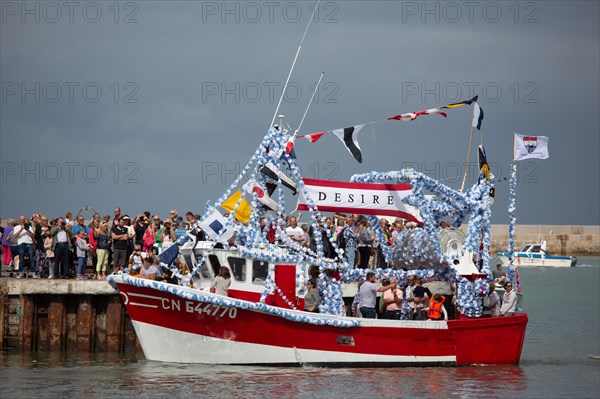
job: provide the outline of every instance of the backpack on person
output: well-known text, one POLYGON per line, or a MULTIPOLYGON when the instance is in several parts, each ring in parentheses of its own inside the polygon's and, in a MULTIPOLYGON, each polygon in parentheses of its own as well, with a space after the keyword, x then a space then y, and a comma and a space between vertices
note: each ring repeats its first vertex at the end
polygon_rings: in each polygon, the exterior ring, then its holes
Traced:
POLYGON ((345 234, 344 234, 347 228, 348 227, 344 227, 338 234, 336 239, 336 243, 337 247, 341 249, 345 249, 347 244, 345 234))

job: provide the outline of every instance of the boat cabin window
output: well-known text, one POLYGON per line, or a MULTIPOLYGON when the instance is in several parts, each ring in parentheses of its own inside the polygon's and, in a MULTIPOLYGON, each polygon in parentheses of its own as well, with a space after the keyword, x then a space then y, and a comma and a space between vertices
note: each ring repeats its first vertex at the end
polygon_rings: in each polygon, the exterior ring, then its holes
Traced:
POLYGON ((246 281, 246 261, 244 258, 232 257, 228 257, 227 259, 229 263, 233 276, 236 281, 246 281))
POLYGON ((269 269, 269 265, 267 261, 253 260, 253 267, 252 284, 265 285, 268 274, 269 269))
POLYGON ((215 254, 210 254, 208 257, 209 260, 212 267, 213 272, 216 277, 219 274, 221 266, 219 259, 215 254))
POLYGON ((521 252, 527 252, 530 247, 530 245, 526 245, 522 250, 521 252))
POLYGON ((532 252, 540 252, 541 250, 541 246, 539 245, 534 245, 532 248, 532 252))
POLYGON ((207 262, 206 261, 202 263, 199 268, 200 273, 203 279, 211 280, 212 278, 207 262))

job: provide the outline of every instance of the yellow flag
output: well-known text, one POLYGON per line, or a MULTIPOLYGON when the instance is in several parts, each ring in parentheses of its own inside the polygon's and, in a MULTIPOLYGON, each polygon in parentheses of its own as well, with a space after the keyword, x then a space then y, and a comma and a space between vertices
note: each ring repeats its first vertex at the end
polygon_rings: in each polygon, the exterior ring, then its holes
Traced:
MULTIPOLYGON (((243 223, 247 223, 250 219, 251 213, 251 206, 246 200, 242 198, 240 203, 234 216, 239 221, 243 223)), ((221 207, 232 213, 241 196, 241 191, 238 190, 230 197, 221 204, 221 207)))

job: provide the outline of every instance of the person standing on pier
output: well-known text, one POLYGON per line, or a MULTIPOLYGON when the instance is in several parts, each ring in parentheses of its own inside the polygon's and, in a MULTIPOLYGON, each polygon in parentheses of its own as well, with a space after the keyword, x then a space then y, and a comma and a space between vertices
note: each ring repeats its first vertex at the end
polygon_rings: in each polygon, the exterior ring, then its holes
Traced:
MULTIPOLYGON (((113 241, 114 274, 120 271, 122 272, 124 268, 127 263, 127 242, 129 238, 129 234, 127 228, 123 226, 121 218, 115 218, 113 226, 111 230, 111 237, 113 241)), ((116 207, 115 214, 117 209, 120 209, 116 207)))
MULTIPOLYGON (((35 274, 35 249, 34 245, 35 231, 31 224, 24 216, 19 216, 19 224, 14 228, 13 234, 17 239, 18 250, 19 252, 20 264, 19 271, 26 273, 24 259, 24 255, 27 254, 29 258, 29 270, 35 274)), ((22 276, 17 275, 17 279, 22 276)))
POLYGON ((107 225, 104 221, 100 225, 99 230, 94 232, 95 235, 94 238, 96 246, 97 257, 96 274, 94 274, 93 279, 106 279, 106 270, 108 262, 109 249, 110 245, 110 237, 108 233, 107 225))
POLYGON ((55 254, 54 267, 53 273, 51 273, 49 278, 63 278, 67 279, 69 276, 69 253, 72 249, 72 244, 71 244, 73 236, 71 229, 63 218, 59 218, 56 226, 53 226, 50 230, 50 234, 53 240, 52 248, 55 254), (61 275, 59 266, 60 264, 62 267, 62 275, 61 275))
POLYGON ((36 272, 33 278, 41 278, 44 273, 46 269, 49 269, 49 264, 46 255, 46 250, 44 247, 45 236, 43 235, 44 229, 48 232, 49 231, 48 222, 48 218, 42 215, 34 214, 32 218, 35 230, 35 246, 36 252, 35 256, 36 272))
POLYGON ((78 261, 77 266, 77 280, 83 280, 88 278, 85 275, 85 266, 87 255, 89 249, 89 245, 86 239, 86 235, 85 230, 81 229, 77 232, 76 245, 76 253, 78 261))
POLYGON ((3 252, 3 265, 7 266, 10 270, 12 267, 12 259, 13 257, 11 251, 11 247, 12 245, 9 240, 13 231, 14 227, 14 220, 8 218, 7 225, 4 230, 1 243, 3 252))
POLYGON ((83 215, 78 215, 76 220, 77 224, 72 228, 72 232, 74 236, 78 236, 80 230, 83 230, 86 236, 90 235, 89 234, 90 229, 89 227, 85 225, 83 215))

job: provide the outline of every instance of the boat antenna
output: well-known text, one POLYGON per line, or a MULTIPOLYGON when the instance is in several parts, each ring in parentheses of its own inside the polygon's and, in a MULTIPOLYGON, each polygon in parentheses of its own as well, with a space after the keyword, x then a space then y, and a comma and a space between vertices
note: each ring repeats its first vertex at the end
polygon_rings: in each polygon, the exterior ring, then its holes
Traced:
POLYGON ((465 169, 461 186, 460 191, 462 194, 464 191, 464 189, 466 182, 469 168, 470 158, 471 149, 473 136, 473 126, 471 126, 470 131, 470 136, 467 155, 467 159, 465 165, 465 169))
POLYGON ((309 20, 306 28, 299 45, 291 67, 289 72, 284 86, 274 114, 271 123, 268 127, 271 128, 277 116, 288 85, 293 71, 300 52, 305 38, 312 21, 317 10, 320 2, 320 0, 318 0, 314 8, 312 15, 309 20))
POLYGON ((324 75, 324 72, 322 72, 314 89, 312 94, 299 125, 295 131, 294 132, 292 139, 293 140, 295 139, 302 126, 305 119, 312 103, 315 95, 320 85, 322 79, 324 75))

